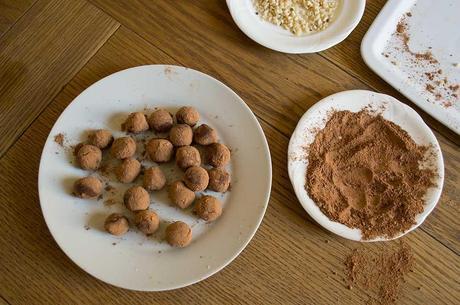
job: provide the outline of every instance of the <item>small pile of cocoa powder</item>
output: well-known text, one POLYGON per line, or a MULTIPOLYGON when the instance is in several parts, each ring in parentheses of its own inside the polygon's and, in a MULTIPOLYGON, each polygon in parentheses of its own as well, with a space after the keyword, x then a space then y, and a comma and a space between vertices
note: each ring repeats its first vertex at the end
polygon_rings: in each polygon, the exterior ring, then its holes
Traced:
POLYGON ((390 247, 386 246, 379 251, 373 252, 364 247, 353 250, 351 254, 345 258, 345 272, 349 290, 356 286, 362 288, 371 295, 366 304, 373 304, 386 305, 395 304, 401 294, 402 285, 405 281, 404 277, 413 268, 415 261, 412 250, 408 244, 401 242, 396 246, 390 247))
POLYGON ((54 136, 54 140, 58 145, 62 147, 64 146, 64 142, 65 138, 64 134, 60 133, 54 136))
POLYGON ((382 237, 390 238, 409 229, 415 222, 415 217, 424 210, 424 197, 429 187, 433 186, 433 179, 436 174, 434 170, 426 165, 423 169, 420 165, 425 162, 429 147, 417 145, 407 133, 397 125, 366 109, 356 113, 348 111, 337 111, 332 113, 324 128, 317 133, 313 142, 309 147, 308 164, 305 187, 312 199, 329 219, 342 223, 349 227, 361 229, 363 239, 382 237))

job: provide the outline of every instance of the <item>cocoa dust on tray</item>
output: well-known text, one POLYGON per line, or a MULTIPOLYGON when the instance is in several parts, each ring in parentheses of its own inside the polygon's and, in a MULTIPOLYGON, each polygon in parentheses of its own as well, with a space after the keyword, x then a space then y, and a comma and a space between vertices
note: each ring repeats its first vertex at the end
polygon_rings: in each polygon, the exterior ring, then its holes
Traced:
POLYGON ((400 20, 393 35, 396 39, 396 45, 391 45, 392 49, 381 54, 390 60, 391 64, 398 65, 395 55, 400 54, 407 55, 407 58, 410 71, 409 78, 414 79, 422 83, 422 87, 426 94, 432 95, 435 101, 439 102, 443 107, 447 108, 452 106, 459 101, 460 88, 460 84, 452 83, 445 75, 438 60, 431 51, 432 47, 428 47, 428 50, 421 52, 415 52, 409 46, 411 38, 409 32, 408 18, 413 15, 407 12, 400 20))
POLYGON ((353 250, 351 254, 346 257, 345 262, 345 271, 348 288, 351 289, 358 287, 366 291, 371 296, 365 304, 373 304, 386 305, 395 304, 402 293, 402 287, 405 282, 405 275, 412 270, 415 264, 415 260, 410 246, 404 242, 400 242, 395 246, 385 246, 378 251, 374 252, 364 247, 353 250))
POLYGON ((427 158, 432 158, 430 147, 417 145, 408 133, 392 122, 384 119, 381 115, 362 110, 356 113, 348 111, 337 111, 332 113, 324 128, 317 133, 313 142, 309 147, 308 164, 305 187, 309 195, 327 217, 351 228, 361 229, 363 239, 372 239, 378 237, 390 238, 409 229, 415 222, 416 216, 424 211, 424 197, 428 189, 433 186, 436 173, 432 166, 421 168, 420 164, 427 164, 427 158))

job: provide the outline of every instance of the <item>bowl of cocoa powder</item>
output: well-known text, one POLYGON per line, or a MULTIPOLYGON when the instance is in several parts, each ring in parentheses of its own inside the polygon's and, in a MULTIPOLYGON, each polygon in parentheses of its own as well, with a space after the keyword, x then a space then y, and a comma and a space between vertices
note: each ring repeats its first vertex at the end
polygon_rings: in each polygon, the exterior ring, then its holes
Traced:
POLYGON ((300 120, 291 138, 288 153, 288 165, 289 175, 296 194, 302 206, 315 221, 328 230, 345 238, 358 241, 378 241, 396 239, 417 228, 433 210, 439 200, 443 186, 444 168, 442 155, 438 142, 430 129, 413 109, 390 96, 364 90, 352 90, 338 93, 325 98, 309 109, 300 120))

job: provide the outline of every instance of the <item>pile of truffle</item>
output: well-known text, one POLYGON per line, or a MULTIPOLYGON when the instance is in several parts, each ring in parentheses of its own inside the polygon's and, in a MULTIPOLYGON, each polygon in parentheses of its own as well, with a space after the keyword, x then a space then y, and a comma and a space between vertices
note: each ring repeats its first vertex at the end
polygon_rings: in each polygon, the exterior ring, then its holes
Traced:
MULTIPOLYGON (((175 115, 178 124, 174 124, 174 116, 164 109, 156 110, 148 117, 142 112, 131 113, 122 125, 122 129, 128 133, 137 134, 150 130, 163 134, 168 134, 163 138, 152 138, 145 144, 145 151, 150 160, 158 164, 170 162, 175 156, 176 165, 184 172, 183 179, 171 182, 168 186, 168 195, 173 204, 182 209, 186 209, 196 201, 193 211, 200 218, 206 221, 213 221, 220 217, 222 210, 222 203, 215 197, 208 195, 203 195, 196 200, 196 193, 207 189, 217 192, 226 192, 230 184, 230 174, 224 169, 230 160, 230 151, 224 144, 218 143, 217 132, 210 126, 203 124, 193 129, 200 119, 199 113, 192 107, 181 107, 175 115), (202 158, 199 150, 192 143, 202 146, 204 150, 204 164, 209 165, 210 169, 202 167, 202 158)), ((111 132, 107 130, 96 130, 89 134, 87 141, 76 146, 75 153, 77 163, 83 169, 93 171, 99 169, 103 157, 102 150, 110 149, 110 157, 117 159, 119 163, 115 168, 114 173, 118 181, 122 183, 132 183, 139 175, 143 174, 142 185, 131 186, 125 193, 123 197, 124 204, 127 209, 134 213, 134 222, 138 229, 148 235, 153 234, 159 227, 160 219, 154 211, 149 210, 150 200, 150 192, 162 190, 167 183, 164 173, 159 166, 155 166, 143 169, 140 162, 134 158, 137 147, 136 141, 130 135, 114 139, 111 132)), ((168 225, 166 229, 166 240, 171 246, 186 247, 192 240, 192 230, 185 222, 177 221, 168 225)), ((103 184, 100 179, 94 176, 88 176, 77 180, 74 184, 74 195, 81 198, 96 198, 102 194, 103 184)), ((106 218, 104 227, 107 232, 119 236, 124 234, 128 231, 130 224, 127 217, 119 213, 113 213, 106 218)))

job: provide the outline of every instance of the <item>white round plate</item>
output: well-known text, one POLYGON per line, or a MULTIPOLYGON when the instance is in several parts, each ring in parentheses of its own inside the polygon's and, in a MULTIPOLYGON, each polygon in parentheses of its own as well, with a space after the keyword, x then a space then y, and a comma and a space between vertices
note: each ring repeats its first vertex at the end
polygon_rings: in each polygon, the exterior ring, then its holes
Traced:
POLYGON ((408 233, 418 227, 432 211, 440 198, 444 179, 444 167, 442 154, 437 140, 430 129, 413 109, 390 96, 366 90, 351 90, 334 94, 323 99, 310 108, 301 118, 290 140, 288 151, 288 166, 289 176, 297 197, 304 208, 313 219, 326 229, 345 238, 357 241, 382 241, 390 239, 381 237, 370 240, 362 240, 361 230, 350 228, 340 223, 329 220, 310 197, 305 189, 306 179, 306 172, 308 165, 308 157, 305 148, 313 142, 316 134, 314 130, 323 129, 327 122, 328 113, 333 110, 348 110, 356 113, 366 107, 381 113, 384 118, 395 123, 408 132, 415 142, 420 145, 432 145, 435 156, 434 165, 437 171, 436 186, 429 189, 425 198, 425 210, 416 217, 416 223, 409 230, 391 238, 396 239, 408 233))
POLYGON ((331 23, 325 30, 315 33, 296 36, 289 31, 277 26, 263 20, 257 15, 253 4, 253 0, 227 0, 227 5, 234 21, 241 30, 250 38, 260 44, 266 47, 280 52, 297 54, 302 53, 315 53, 329 48, 341 42, 350 34, 360 21, 363 15, 365 7, 365 0, 340 0, 334 19, 331 23))
MULTIPOLYGON (((56 122, 43 149, 39 173, 39 194, 42 211, 48 227, 59 246, 77 265, 95 277, 113 285, 129 289, 148 291, 168 290, 183 287, 205 279, 225 267, 244 249, 255 233, 264 216, 271 190, 271 162, 269 150, 264 134, 255 116, 241 98, 225 85, 213 78, 200 72, 182 67, 161 65, 134 67, 111 75, 97 82, 83 92, 69 105, 56 122), (122 207, 122 194, 129 185, 111 184, 119 188, 114 197, 116 204, 107 206, 102 201, 77 199, 71 195, 72 184, 76 179, 90 174, 69 163, 72 159, 70 149, 64 149, 54 142, 54 136, 60 133, 65 134, 65 146, 83 141, 88 130, 99 128, 107 128, 115 131, 115 137, 121 136, 120 125, 130 112, 143 111, 148 114, 155 107, 165 108, 174 113, 182 105, 195 106, 201 115, 200 123, 206 123, 217 129, 221 142, 232 148, 232 160, 228 169, 232 175, 232 190, 223 195, 215 193, 224 203, 224 212, 216 222, 209 224, 199 220, 189 210, 183 211, 170 205, 165 190, 151 194, 151 209, 157 212, 161 220, 160 232, 149 238, 133 228, 122 237, 115 237, 103 231, 103 223, 106 216, 113 212, 119 211, 132 218, 132 214, 122 207), (193 233, 192 243, 184 249, 172 248, 163 241, 164 228, 167 222, 181 220, 191 225, 193 233)), ((181 174, 172 161, 166 171, 169 180, 181 174)), ((147 138, 153 137, 153 133, 148 132, 147 138)), ((103 195, 110 197, 109 191, 103 195)))

